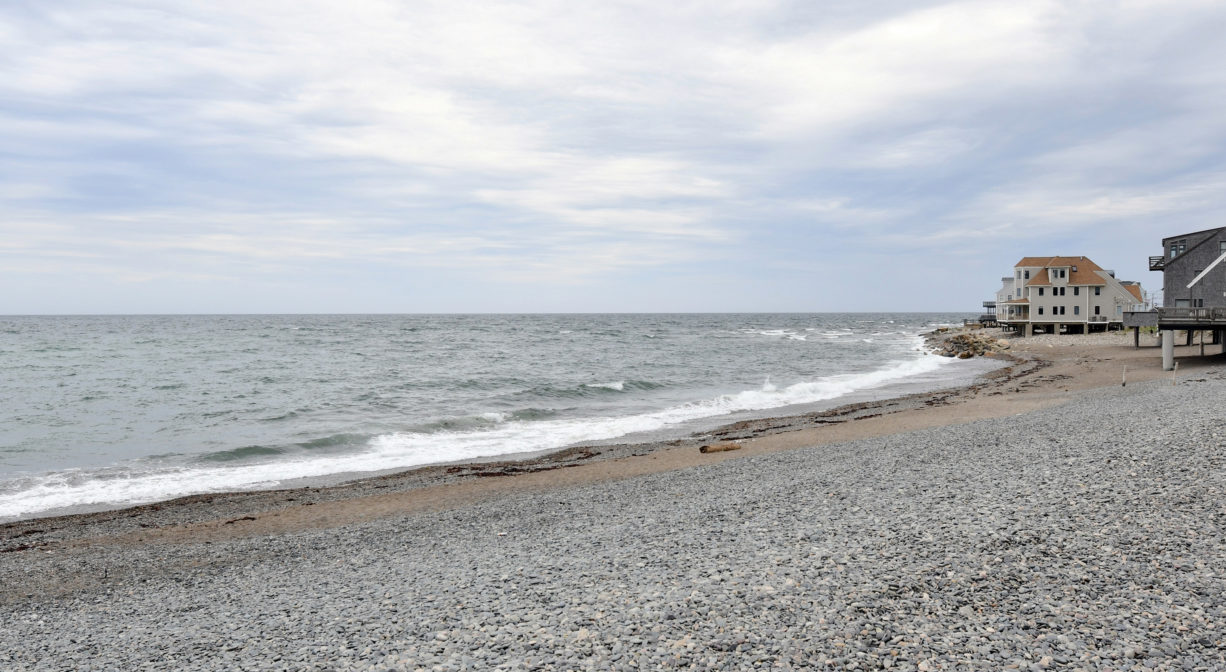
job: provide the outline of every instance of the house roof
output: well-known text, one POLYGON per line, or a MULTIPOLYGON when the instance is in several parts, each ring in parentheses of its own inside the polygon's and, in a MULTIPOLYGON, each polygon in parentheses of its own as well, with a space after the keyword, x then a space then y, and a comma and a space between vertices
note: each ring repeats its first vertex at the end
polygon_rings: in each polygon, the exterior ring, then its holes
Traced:
POLYGON ((1226 226, 1182 234, 1178 234, 1173 236, 1169 236, 1163 239, 1163 245, 1165 246, 1167 241, 1205 234, 1213 233, 1225 228, 1226 226))
POLYGON ((1043 270, 1051 268, 1070 268, 1068 280, 1068 285, 1106 285, 1105 280, 1097 273, 1104 270, 1085 256, 1054 256, 1052 257, 1024 257, 1015 265, 1015 269, 1021 267, 1042 269, 1032 277, 1026 286, 1043 286, 1051 284, 1043 270), (1076 266, 1075 272, 1071 269, 1076 266))
POLYGON ((1028 298, 1016 298, 1002 303, 1006 303, 1011 304, 1030 303, 1028 298))
POLYGON ((1079 267, 1077 272, 1070 273, 1069 284, 1074 285, 1105 286, 1107 283, 1099 273, 1106 273, 1100 268, 1096 268, 1092 271, 1088 271, 1079 267))
POLYGON ((1124 285, 1124 288, 1129 291, 1129 293, 1133 295, 1139 303, 1144 302, 1140 286, 1138 285, 1128 284, 1130 285, 1124 285))

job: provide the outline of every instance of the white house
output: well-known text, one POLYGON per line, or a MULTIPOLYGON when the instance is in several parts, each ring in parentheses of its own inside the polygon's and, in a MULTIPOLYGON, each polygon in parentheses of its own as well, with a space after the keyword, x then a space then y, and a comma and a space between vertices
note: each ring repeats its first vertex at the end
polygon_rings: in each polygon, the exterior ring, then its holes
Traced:
POLYGON ((1002 325, 1018 329, 1025 335, 1036 333, 1080 333, 1122 328, 1123 313, 1144 302, 1139 283, 1116 280, 1113 272, 1104 270, 1085 256, 1071 257, 1057 256, 1053 257, 1026 257, 1015 264, 1011 283, 1007 281, 998 293, 997 319, 1002 325))

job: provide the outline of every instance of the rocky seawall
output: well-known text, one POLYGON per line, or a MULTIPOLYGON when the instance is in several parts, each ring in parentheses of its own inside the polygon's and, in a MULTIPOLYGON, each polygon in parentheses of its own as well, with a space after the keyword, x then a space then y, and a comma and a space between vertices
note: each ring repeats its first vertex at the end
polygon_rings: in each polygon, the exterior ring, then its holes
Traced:
POLYGON ((996 353, 1004 353, 1011 349, 1009 341, 1002 338, 997 338, 979 329, 952 329, 942 327, 924 336, 932 353, 943 356, 964 359, 980 356, 989 356, 996 353))

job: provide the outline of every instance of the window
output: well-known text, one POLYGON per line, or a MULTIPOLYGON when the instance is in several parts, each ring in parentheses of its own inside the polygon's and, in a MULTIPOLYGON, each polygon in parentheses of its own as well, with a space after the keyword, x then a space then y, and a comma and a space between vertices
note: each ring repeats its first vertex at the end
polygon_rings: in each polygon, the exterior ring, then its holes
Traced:
POLYGON ((1059 309, 1059 313, 1060 315, 1064 315, 1066 311, 1064 306, 1060 306, 1059 309))
POLYGON ((1063 279, 1064 278, 1066 277, 1066 270, 1064 269, 1060 269, 1059 273, 1059 277, 1063 279))
POLYGON ((1039 296, 1043 296, 1044 292, 1044 290, 1041 286, 1039 289, 1038 287, 1038 294, 1039 296))
POLYGON ((1183 240, 1172 242, 1170 249, 1170 257, 1172 259, 1186 251, 1186 239, 1183 240))
POLYGON ((1038 306, 1038 315, 1043 315, 1044 313, 1044 308, 1040 306, 1039 308, 1038 306))
POLYGON ((1226 253, 1226 240, 1219 242, 1219 253, 1226 253))
POLYGON ((1020 271, 1016 271, 1016 279, 1019 279, 1019 281, 1022 277, 1022 272, 1020 271))
POLYGON ((1098 297, 1101 293, 1101 287, 1095 287, 1094 295, 1098 297))
POLYGON ((1024 273, 1024 277, 1025 279, 1029 279, 1030 277, 1030 271, 1026 270, 1024 273))
POLYGON ((1094 306, 1094 314, 1096 315, 1100 315, 1101 313, 1101 306, 1094 306))
POLYGON ((1074 315, 1079 315, 1080 313, 1080 306, 1075 304, 1074 309, 1074 315))
POLYGON ((1063 296, 1066 294, 1067 288, 1065 287, 1061 287, 1060 290, 1060 295, 1063 296))
POLYGON ((1079 294, 1079 287, 1074 286, 1074 296, 1078 296, 1079 294))
POLYGON ((1016 294, 1017 298, 1021 298, 1022 294, 1022 290, 1023 289, 1020 288, 1016 289, 1016 294))

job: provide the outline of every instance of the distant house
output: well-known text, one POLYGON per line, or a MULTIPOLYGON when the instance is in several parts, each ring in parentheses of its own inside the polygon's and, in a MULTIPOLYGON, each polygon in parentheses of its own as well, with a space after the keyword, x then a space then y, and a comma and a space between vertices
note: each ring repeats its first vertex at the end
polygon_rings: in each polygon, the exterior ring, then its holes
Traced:
POLYGON ((1117 280, 1112 271, 1105 270, 1086 257, 1025 257, 1015 264, 1013 278, 1004 278, 1002 288, 998 291, 997 321, 1004 326, 1018 330, 1024 335, 1039 333, 1084 333, 1122 328, 1123 313, 1144 302, 1139 283, 1117 280))
POLYGON ((1013 294, 1013 276, 1002 277, 1002 288, 996 292, 994 300, 983 301, 984 312, 977 318, 977 322, 984 327, 992 327, 999 326, 997 310, 999 306, 1009 301, 1013 294))
POLYGON ((1001 289, 997 290, 995 302, 998 306, 1009 301, 1013 298, 1015 283, 1014 278, 1011 274, 1010 276, 1001 277, 1002 285, 1001 289))

